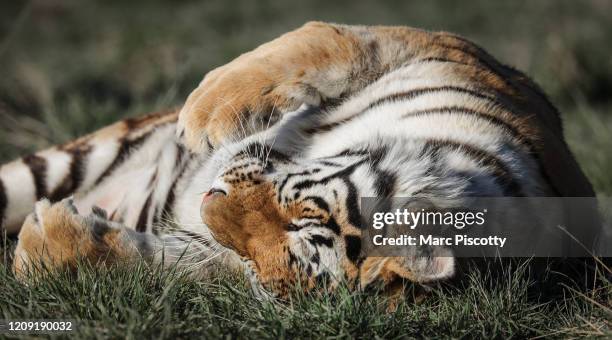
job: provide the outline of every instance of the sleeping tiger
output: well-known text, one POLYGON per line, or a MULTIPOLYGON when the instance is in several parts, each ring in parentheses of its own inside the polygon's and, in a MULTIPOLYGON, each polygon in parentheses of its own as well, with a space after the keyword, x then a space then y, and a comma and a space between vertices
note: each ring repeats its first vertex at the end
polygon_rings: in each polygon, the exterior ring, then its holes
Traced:
POLYGON ((221 271, 240 271, 246 274, 257 297, 284 297, 297 283, 310 290, 323 280, 334 285, 343 280, 361 288, 377 283, 389 286, 401 279, 421 283, 443 280, 454 275, 456 259, 443 249, 420 257, 367 257, 362 251, 363 218, 359 197, 452 197, 459 205, 464 197, 533 196, 595 196, 592 188, 564 142, 561 117, 542 92, 527 76, 498 62, 485 51, 462 37, 442 32, 430 32, 406 27, 356 26, 311 22, 255 49, 208 73, 179 110, 126 119, 69 143, 23 157, 0 168, 0 218, 7 234, 19 236, 13 263, 17 275, 23 275, 32 265, 42 263, 53 268, 73 268, 80 257, 102 266, 137 258, 158 262, 180 262, 205 278, 221 271))

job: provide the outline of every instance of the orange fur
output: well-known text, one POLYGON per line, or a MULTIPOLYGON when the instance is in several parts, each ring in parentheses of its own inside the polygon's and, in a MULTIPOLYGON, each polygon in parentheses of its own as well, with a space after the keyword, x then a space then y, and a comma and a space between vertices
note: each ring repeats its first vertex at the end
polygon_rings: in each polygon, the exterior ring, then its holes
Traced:
POLYGON ((290 218, 274 204, 274 195, 270 183, 248 186, 225 197, 218 197, 208 204, 203 205, 202 210, 203 221, 207 224, 217 241, 222 245, 235 251, 242 257, 249 258, 255 262, 257 272, 264 284, 278 284, 285 278, 291 281, 295 275, 287 264, 285 225, 289 224, 290 218))
POLYGON ((100 263, 113 263, 120 259, 128 259, 135 255, 130 253, 130 247, 126 247, 121 237, 121 229, 108 228, 99 239, 95 238, 91 227, 87 223, 86 219, 73 211, 67 200, 58 203, 52 204, 45 200, 37 203, 36 212, 28 216, 19 234, 19 242, 15 251, 14 270, 19 277, 24 277, 29 270, 39 268, 41 264, 50 269, 74 269, 77 263, 81 259, 95 264, 100 263))

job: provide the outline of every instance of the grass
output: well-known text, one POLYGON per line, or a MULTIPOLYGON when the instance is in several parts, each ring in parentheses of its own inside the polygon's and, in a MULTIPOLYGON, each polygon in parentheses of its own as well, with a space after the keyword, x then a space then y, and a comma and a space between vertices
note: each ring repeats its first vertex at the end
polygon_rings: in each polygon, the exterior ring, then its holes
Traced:
POLYGON ((571 114, 566 114, 564 117, 565 131, 566 139, 583 170, 594 186, 599 197, 608 197, 612 196, 612 158, 609 150, 612 150, 612 107, 602 107, 598 108, 582 103, 572 110, 571 114))
POLYGON ((0 300, 2 304, 0 317, 7 319, 78 319, 75 333, 70 335, 80 338, 184 338, 196 336, 210 338, 231 337, 264 339, 271 338, 404 338, 408 337, 441 338, 500 338, 612 336, 610 308, 612 285, 601 277, 597 289, 584 294, 568 285, 563 298, 543 301, 533 294, 535 281, 530 280, 528 261, 516 261, 513 266, 494 264, 487 270, 473 271, 459 284, 435 287, 423 303, 402 302, 394 313, 388 313, 386 300, 377 294, 351 292, 343 287, 331 294, 306 295, 295 291, 289 303, 261 302, 253 298, 246 284, 241 278, 229 276, 203 282, 192 279, 185 273, 174 270, 163 270, 141 263, 104 269, 82 264, 76 276, 66 272, 53 274, 43 269, 37 273, 43 278, 27 286, 16 281, 6 266, 0 266, 0 300))
MULTIPOLYGON (((525 71, 540 83, 563 114, 567 141, 600 197, 612 196, 612 90, 611 40, 612 36, 612 2, 555 0, 499 2, 476 0, 468 4, 452 1, 417 2, 400 0, 370 2, 353 0, 327 1, 236 1, 229 5, 223 1, 119 1, 37 0, 3 2, 0 10, 0 162, 79 136, 123 117, 179 105, 207 71, 276 36, 313 19, 338 22, 370 24, 399 24, 459 33, 479 43, 499 59, 525 71)), ((75 336, 113 338, 220 336, 255 338, 380 337, 520 338, 546 336, 559 337, 611 337, 611 274, 602 268, 591 290, 574 283, 548 294, 541 279, 527 274, 528 266, 515 264, 512 269, 497 263, 488 269, 471 271, 463 281, 435 288, 429 299, 419 305, 406 300, 394 314, 385 313, 385 298, 369 293, 351 293, 344 289, 324 296, 305 296, 296 292, 289 304, 262 303, 253 298, 242 279, 228 276, 208 282, 196 281, 177 271, 164 271, 141 264, 102 270, 84 265, 75 276, 64 273, 27 286, 15 280, 6 263, 0 263, 0 318, 72 318, 81 320, 75 336)))

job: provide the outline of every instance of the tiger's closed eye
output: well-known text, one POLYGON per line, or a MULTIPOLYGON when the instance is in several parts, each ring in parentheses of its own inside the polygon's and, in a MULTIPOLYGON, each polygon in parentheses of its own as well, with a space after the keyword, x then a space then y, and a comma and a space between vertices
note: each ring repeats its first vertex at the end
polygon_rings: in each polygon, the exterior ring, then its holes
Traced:
POLYGON ((302 228, 301 227, 293 223, 288 223, 285 229, 288 231, 298 231, 302 228))
POLYGON ((214 194, 219 193, 225 195, 227 195, 227 192, 225 190, 217 188, 211 188, 208 192, 208 194, 214 194))

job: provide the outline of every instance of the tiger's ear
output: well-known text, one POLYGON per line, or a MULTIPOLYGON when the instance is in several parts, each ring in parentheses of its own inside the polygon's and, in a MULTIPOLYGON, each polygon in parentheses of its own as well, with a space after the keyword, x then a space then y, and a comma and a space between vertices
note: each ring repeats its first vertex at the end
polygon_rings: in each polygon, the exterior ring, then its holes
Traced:
POLYGON ((363 288, 375 281, 380 281, 386 284, 399 277, 415 282, 423 283, 441 280, 452 277, 455 270, 455 260, 450 250, 443 248, 436 248, 433 252, 432 256, 389 257, 369 257, 365 259, 360 272, 360 283, 363 288))
MULTIPOLYGON (((406 279, 414 282, 425 283, 449 278, 454 274, 455 262, 452 252, 449 248, 438 246, 411 246, 402 248, 399 253, 395 252, 393 257, 366 257, 360 269, 360 283, 363 288, 375 281, 381 281, 386 284, 398 278, 406 279)), ((435 203, 425 198, 412 198, 407 201, 392 202, 392 206, 398 206, 407 211, 438 211, 437 206, 447 206, 451 203, 445 200, 435 203)), ((391 224, 382 231, 385 237, 393 238, 412 231, 406 230, 406 226, 391 224)), ((383 211, 378 206, 376 211, 383 211)), ((391 211, 388 206, 384 211, 391 211)))

